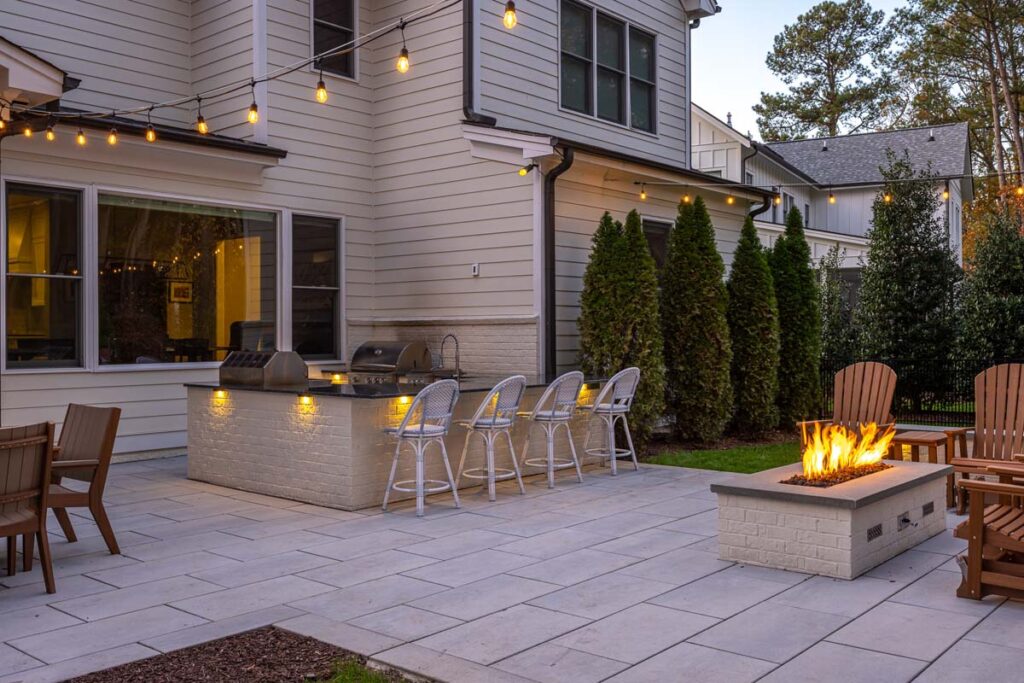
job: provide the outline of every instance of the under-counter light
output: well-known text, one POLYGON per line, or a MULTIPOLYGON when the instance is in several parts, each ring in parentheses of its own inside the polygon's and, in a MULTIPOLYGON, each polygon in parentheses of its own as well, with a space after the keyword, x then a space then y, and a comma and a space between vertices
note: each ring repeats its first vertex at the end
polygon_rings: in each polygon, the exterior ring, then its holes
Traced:
POLYGON ((222 389, 218 389, 214 391, 214 398, 221 400, 225 399, 227 396, 227 392, 222 389))
POLYGON ((313 400, 311 395, 301 395, 299 398, 299 402, 304 406, 308 406, 312 404, 313 400))

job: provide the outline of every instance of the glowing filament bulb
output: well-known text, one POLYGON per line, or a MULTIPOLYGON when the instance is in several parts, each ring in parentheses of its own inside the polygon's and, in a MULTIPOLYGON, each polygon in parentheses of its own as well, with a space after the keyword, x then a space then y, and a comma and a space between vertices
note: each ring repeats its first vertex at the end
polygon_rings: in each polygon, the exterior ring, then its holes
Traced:
POLYGON ((76 135, 76 141, 79 146, 84 146, 87 140, 86 136, 80 127, 76 135))
POLYGON ((396 63, 396 68, 398 72, 404 74, 408 72, 410 67, 409 50, 403 45, 396 63))
POLYGON ((889 203, 892 201, 892 197, 891 193, 887 192, 883 195, 883 200, 885 203, 889 203))
POLYGON ((726 199, 726 203, 729 205, 733 205, 735 201, 735 199, 732 195, 728 195, 726 199))
POLYGON ((774 203, 776 206, 781 205, 782 201, 782 197, 779 195, 775 195, 774 199, 774 203))
POLYGON ((108 144, 112 146, 117 144, 118 140, 118 136, 116 128, 111 128, 108 134, 107 139, 108 144))
POLYGON ((33 134, 31 127, 25 127, 23 131, 24 136, 27 138, 31 138, 33 134))
POLYGON ((157 137, 156 132, 153 126, 149 125, 146 130, 145 137, 146 141, 151 143, 156 141, 157 137))
POLYGON ((47 140, 53 142, 56 138, 56 136, 52 125, 46 127, 45 136, 47 140))
POLYGON ((197 116, 196 123, 196 129, 200 134, 205 135, 209 133, 209 127, 203 116, 201 114, 197 116))
POLYGON ((514 0, 509 0, 507 1, 503 17, 503 24, 505 28, 511 30, 517 25, 518 21, 514 0))
POLYGON ((828 198, 829 205, 830 204, 835 204, 836 202, 836 198, 834 194, 830 192, 828 198))
POLYGON ((315 95, 317 102, 323 104, 328 101, 328 92, 325 85, 324 81, 322 79, 318 81, 316 88, 315 95))
POLYGON ((247 121, 251 124, 255 124, 259 122, 259 116, 258 107, 254 99, 248 110, 247 117, 247 121))

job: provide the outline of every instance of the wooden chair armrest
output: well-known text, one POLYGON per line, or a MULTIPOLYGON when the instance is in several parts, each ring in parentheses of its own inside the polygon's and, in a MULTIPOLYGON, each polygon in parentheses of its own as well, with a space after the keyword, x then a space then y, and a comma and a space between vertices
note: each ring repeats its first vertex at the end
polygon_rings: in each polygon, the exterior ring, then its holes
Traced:
POLYGON ((1014 496, 1024 496, 1024 485, 1005 483, 999 483, 973 479, 957 481, 960 488, 981 493, 991 493, 1014 496))
POLYGON ((52 467, 53 470, 64 469, 78 469, 99 467, 99 460, 64 460, 53 462, 52 467))
POLYGON ((944 428, 943 432, 948 436, 966 435, 972 428, 963 427, 961 428, 944 428))
POLYGON ((1014 462, 1024 463, 1024 454, 1015 454, 1011 456, 1011 458, 1014 462))
POLYGON ((798 421, 795 426, 799 429, 803 429, 809 426, 821 425, 825 425, 832 424, 834 421, 830 418, 826 419, 810 420, 802 421, 798 421))
POLYGON ((991 465, 986 468, 987 471, 993 474, 1004 476, 1020 478, 1024 478, 1024 465, 1020 464, 1001 464, 997 465, 991 465))
POLYGON ((55 444, 54 446, 53 444, 52 450, 53 454, 55 457, 60 454, 61 450, 60 446, 55 444))

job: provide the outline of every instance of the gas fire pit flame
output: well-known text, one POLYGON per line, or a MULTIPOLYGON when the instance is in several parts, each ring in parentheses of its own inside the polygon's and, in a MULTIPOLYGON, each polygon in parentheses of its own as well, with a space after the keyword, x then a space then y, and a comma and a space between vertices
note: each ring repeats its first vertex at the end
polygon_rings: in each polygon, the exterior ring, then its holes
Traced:
POLYGON ((882 461, 896 432, 891 425, 882 432, 876 423, 869 423, 861 426, 859 433, 840 425, 828 425, 823 428, 817 423, 812 434, 803 433, 803 472, 798 481, 792 482, 813 485, 827 485, 886 468, 882 461))

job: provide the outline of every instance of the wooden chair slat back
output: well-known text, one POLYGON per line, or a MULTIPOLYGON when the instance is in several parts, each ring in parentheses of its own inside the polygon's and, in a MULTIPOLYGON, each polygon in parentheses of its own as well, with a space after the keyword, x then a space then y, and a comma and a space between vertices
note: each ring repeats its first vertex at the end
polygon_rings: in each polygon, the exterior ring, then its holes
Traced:
POLYGON ((976 414, 973 457, 1007 461, 1015 454, 1024 452, 1024 365, 1014 363, 993 366, 978 374, 975 380, 975 410, 976 414))
POLYGON ((37 512, 44 508, 49 479, 50 463, 52 455, 53 423, 41 423, 32 425, 0 429, 0 500, 7 496, 15 500, 0 504, 0 530, 2 530, 2 517, 6 514, 23 512, 27 510, 37 512), (30 498, 17 494, 32 494, 30 498))
POLYGON ((872 422, 883 424, 889 422, 892 403, 897 378, 894 370, 885 364, 874 362, 859 362, 843 368, 835 375, 833 424, 855 429, 860 425, 872 422))
POLYGON ((100 407, 77 404, 69 404, 59 439, 60 450, 58 460, 99 460, 99 468, 83 470, 73 470, 62 472, 62 476, 83 481, 90 481, 102 484, 106 477, 116 437, 121 411, 118 407, 100 407))

